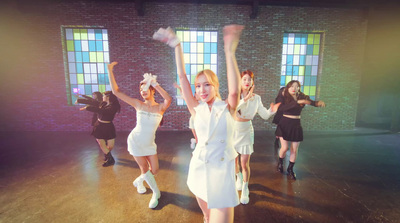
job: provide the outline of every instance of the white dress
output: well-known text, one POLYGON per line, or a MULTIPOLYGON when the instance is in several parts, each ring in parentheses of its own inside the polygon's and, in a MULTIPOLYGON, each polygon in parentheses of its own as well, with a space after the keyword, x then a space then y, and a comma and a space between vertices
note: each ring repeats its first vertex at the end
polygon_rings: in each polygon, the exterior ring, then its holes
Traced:
MULTIPOLYGON (((248 155, 254 152, 253 146, 254 142, 254 131, 251 120, 250 121, 244 122, 235 121, 234 144, 235 149, 239 154, 248 155)), ((237 113, 238 117, 245 119, 253 119, 257 112, 262 118, 266 120, 270 118, 274 113, 269 109, 267 109, 263 106, 260 95, 254 94, 255 95, 245 102, 241 99, 237 109, 241 114, 237 113)))
POLYGON ((198 138, 198 142, 194 151, 190 163, 187 184, 192 193, 208 203, 208 208, 220 208, 233 207, 239 204, 239 198, 238 193, 235 187, 235 159, 238 154, 234 149, 233 144, 233 127, 234 121, 227 107, 227 104, 219 99, 215 99, 211 112, 208 107, 207 103, 202 103, 195 107, 196 114, 194 118, 194 125, 198 138))
POLYGON ((127 139, 128 148, 128 152, 133 156, 147 156, 157 154, 157 146, 155 143, 155 133, 162 119, 162 115, 158 113, 153 113, 139 110, 137 110, 136 114, 137 122, 136 127, 132 130, 127 139))

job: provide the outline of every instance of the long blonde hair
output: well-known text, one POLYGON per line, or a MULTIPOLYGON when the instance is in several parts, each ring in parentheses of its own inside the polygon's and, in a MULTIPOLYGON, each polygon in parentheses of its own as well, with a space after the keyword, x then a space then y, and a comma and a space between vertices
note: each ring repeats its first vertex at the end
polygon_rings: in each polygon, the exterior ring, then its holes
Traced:
POLYGON ((204 74, 210 84, 214 86, 216 94, 216 98, 217 96, 220 100, 221 98, 219 91, 219 81, 217 76, 212 70, 206 69, 202 71, 201 71, 196 75, 195 79, 195 83, 197 83, 198 77, 203 74, 204 74))

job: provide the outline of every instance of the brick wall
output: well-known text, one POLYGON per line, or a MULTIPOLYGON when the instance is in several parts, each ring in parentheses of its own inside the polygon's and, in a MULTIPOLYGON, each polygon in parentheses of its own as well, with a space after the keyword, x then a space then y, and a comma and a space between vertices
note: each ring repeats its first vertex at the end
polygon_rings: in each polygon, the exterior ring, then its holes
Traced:
MULTIPOLYGON (((302 124, 305 130, 345 130, 354 128, 358 101, 367 23, 361 10, 351 9, 285 7, 260 6, 257 19, 250 19, 251 7, 240 5, 153 3, 144 3, 145 16, 138 16, 133 2, 123 2, 111 3, 103 1, 97 3, 73 1, 67 4, 62 2, 39 6, 18 7, 10 5, 1 12, 1 24, 7 32, 0 34, 7 44, 3 47, 6 57, 1 62, 1 94, 0 99, 3 103, 0 113, 0 131, 90 131, 91 113, 79 111, 77 106, 69 106, 67 102, 60 26, 65 25, 79 25, 102 26, 109 30, 110 60, 120 62, 115 69, 117 81, 123 92, 135 98, 140 98, 139 85, 143 73, 148 72, 158 75, 159 82, 170 94, 174 95, 175 67, 173 50, 167 46, 151 39, 152 34, 160 27, 174 27, 217 28, 219 32, 219 42, 222 42, 222 26, 233 23, 246 25, 237 53, 239 70, 250 69, 256 74, 256 93, 262 97, 264 105, 268 106, 274 99, 279 89, 282 38, 285 31, 324 31, 321 74, 319 81, 319 98, 327 103, 326 109, 307 107, 303 112, 302 124)), ((185 107, 176 106, 175 100, 164 116, 165 121, 160 130, 187 130, 189 114, 185 107)), ((115 119, 115 124, 118 131, 130 131, 135 125, 135 110, 121 101, 122 109, 115 119)), ((226 98, 226 69, 222 43, 218 50, 219 56, 219 69, 222 97, 226 98)), ((257 116, 253 123, 255 130, 272 130, 271 120, 265 121, 257 116)), ((160 101, 160 96, 156 96, 156 101, 160 101)))

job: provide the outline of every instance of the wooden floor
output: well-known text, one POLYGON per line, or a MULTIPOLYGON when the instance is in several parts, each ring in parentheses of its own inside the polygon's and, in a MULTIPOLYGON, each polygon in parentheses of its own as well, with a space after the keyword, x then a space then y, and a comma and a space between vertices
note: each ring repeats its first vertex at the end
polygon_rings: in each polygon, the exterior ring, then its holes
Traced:
MULTIPOLYGON (((126 139, 129 132, 119 132, 113 153, 117 163, 111 167, 101 167, 102 156, 94 139, 87 132, 24 132, 12 133, 2 132, 0 138, 1 151, 0 162, 0 222, 27 222, 32 223, 57 222, 202 222, 202 214, 193 196, 186 186, 187 173, 192 151, 190 147, 191 132, 158 132, 157 137, 160 171, 156 178, 162 195, 157 208, 153 210, 147 207, 152 193, 138 194, 131 183, 140 173, 138 167, 126 150, 126 139)), ((400 134, 392 134, 382 130, 358 129, 353 131, 337 132, 305 132, 305 140, 300 146, 299 157, 294 167, 299 179, 293 182, 275 170, 276 162, 276 153, 273 147, 273 133, 264 131, 255 133, 255 152, 251 157, 250 204, 235 207, 235 222, 353 222, 400 222, 400 134)))

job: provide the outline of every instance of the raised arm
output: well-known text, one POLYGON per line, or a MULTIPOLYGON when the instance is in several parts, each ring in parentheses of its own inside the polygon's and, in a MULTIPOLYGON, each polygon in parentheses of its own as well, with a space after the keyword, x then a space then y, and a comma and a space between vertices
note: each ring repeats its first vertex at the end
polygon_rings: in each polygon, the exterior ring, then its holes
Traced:
POLYGON ((127 103, 134 107, 135 109, 140 105, 140 101, 138 99, 132 98, 121 92, 116 82, 113 71, 114 66, 118 64, 118 62, 113 62, 110 64, 108 64, 108 72, 109 80, 113 94, 115 95, 122 100, 127 103))
POLYGON ((229 94, 227 100, 231 114, 234 115, 237 107, 239 103, 240 89, 240 74, 237 63, 235 53, 239 42, 240 36, 244 26, 238 25, 229 25, 224 27, 223 31, 224 37, 224 48, 226 60, 227 69, 228 89, 229 94))
POLYGON ((153 86, 156 90, 156 91, 160 93, 164 100, 164 102, 160 104, 160 109, 163 114, 170 105, 172 101, 172 97, 158 84, 153 84, 153 86))
POLYGON ((175 50, 175 57, 178 75, 181 88, 182 95, 192 116, 195 115, 194 107, 198 106, 198 102, 193 96, 189 81, 188 81, 185 70, 185 65, 183 57, 183 53, 181 45, 179 39, 170 27, 166 29, 161 28, 153 34, 153 39, 163 42, 167 44, 175 50))

